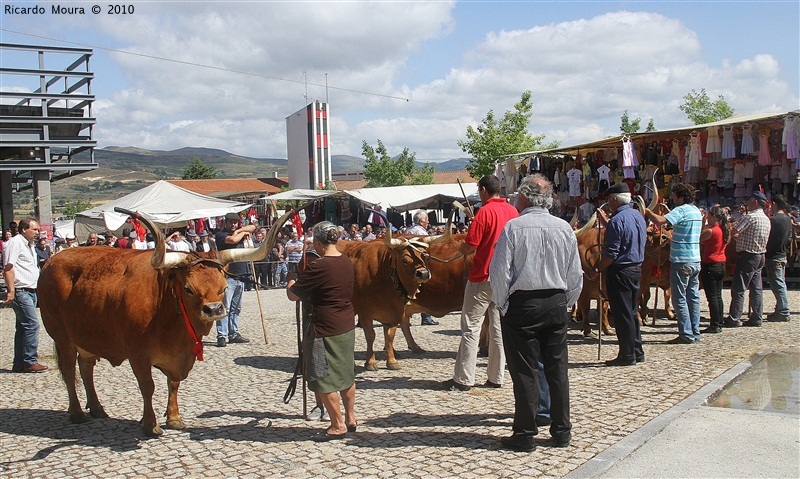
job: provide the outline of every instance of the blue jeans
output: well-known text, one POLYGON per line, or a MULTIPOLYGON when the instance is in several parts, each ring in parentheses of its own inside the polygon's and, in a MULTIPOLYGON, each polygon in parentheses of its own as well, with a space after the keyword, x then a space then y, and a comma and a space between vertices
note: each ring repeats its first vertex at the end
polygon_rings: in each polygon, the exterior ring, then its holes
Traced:
POLYGON ((786 260, 765 260, 765 269, 771 290, 776 299, 775 316, 784 318, 788 318, 790 314, 790 310, 788 302, 788 297, 785 279, 786 260))
POLYGON ((17 289, 12 304, 16 317, 16 330, 15 334, 13 368, 19 369, 36 364, 38 361, 38 341, 40 324, 39 319, 36 313, 36 308, 38 300, 36 293, 17 289))
POLYGON ((239 334, 238 321, 239 315, 241 311, 242 295, 244 288, 244 283, 230 276, 227 280, 227 287, 224 296, 224 304, 227 312, 227 316, 217 321, 217 338, 225 337, 226 338, 239 334))
POLYGON ((700 307, 699 282, 700 262, 692 263, 672 263, 670 273, 670 282, 672 293, 672 300, 674 312, 678 321, 678 328, 679 336, 692 342, 700 338, 699 324, 700 320, 700 307))

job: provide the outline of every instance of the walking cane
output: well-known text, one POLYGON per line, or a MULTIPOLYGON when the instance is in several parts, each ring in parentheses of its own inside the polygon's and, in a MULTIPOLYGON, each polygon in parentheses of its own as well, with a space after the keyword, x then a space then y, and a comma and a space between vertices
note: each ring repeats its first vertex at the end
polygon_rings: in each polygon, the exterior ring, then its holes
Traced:
POLYGON ((269 345, 269 338, 263 311, 262 304, 260 298, 259 282, 257 278, 255 266, 253 260, 250 263, 252 270, 254 274, 254 285, 256 293, 257 301, 260 313, 261 320, 265 343, 265 345, 269 345))

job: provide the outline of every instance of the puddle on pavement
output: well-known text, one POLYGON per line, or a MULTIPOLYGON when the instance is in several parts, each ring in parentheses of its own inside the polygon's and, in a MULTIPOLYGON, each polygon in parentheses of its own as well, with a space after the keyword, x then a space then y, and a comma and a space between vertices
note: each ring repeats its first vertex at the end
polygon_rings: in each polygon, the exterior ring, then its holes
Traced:
POLYGON ((785 413, 800 415, 800 351, 773 351, 763 354, 756 354, 751 359, 752 367, 733 382, 724 388, 714 400, 709 402, 709 406, 785 413))

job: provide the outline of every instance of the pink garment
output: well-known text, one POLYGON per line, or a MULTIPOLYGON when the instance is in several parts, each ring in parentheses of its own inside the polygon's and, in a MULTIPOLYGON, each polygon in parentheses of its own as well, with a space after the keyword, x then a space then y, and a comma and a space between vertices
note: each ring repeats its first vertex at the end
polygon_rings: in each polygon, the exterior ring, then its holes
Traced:
POLYGON ((768 133, 763 132, 759 132, 759 150, 758 163, 762 165, 769 165, 773 162, 769 154, 769 145, 768 143, 769 137, 768 133))
POLYGON ((635 150, 633 143, 630 139, 623 139, 623 158, 622 167, 634 167, 639 165, 638 159, 635 150))

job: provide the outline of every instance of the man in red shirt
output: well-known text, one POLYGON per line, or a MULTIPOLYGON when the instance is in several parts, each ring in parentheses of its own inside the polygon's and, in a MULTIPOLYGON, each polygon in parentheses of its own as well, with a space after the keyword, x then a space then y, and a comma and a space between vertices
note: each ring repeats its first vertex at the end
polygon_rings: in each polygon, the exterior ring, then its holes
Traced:
POLYGON ((492 291, 489 280, 489 266, 498 239, 505 225, 509 220, 518 216, 516 208, 499 196, 501 185, 500 181, 495 175, 482 177, 478 183, 478 191, 482 205, 471 224, 466 238, 459 249, 464 255, 475 254, 469 274, 462 307, 461 325, 462 337, 457 355, 453 378, 444 383, 445 389, 467 391, 475 384, 476 365, 481 324, 485 314, 488 318, 489 352, 486 387, 501 387, 505 370, 505 356, 503 348, 499 311, 492 301, 492 291))

